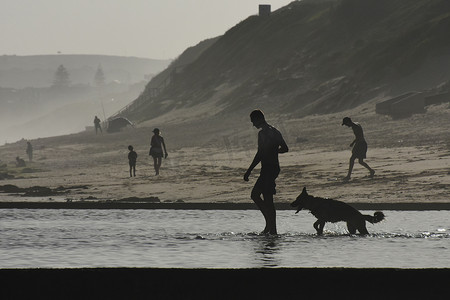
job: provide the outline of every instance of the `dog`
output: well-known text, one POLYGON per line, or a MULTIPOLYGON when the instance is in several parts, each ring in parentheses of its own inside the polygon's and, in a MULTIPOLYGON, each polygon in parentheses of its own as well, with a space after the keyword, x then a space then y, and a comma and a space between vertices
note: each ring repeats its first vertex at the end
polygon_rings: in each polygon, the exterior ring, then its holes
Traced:
POLYGON ((343 221, 347 223, 347 227, 350 234, 355 234, 357 229, 361 235, 369 234, 368 233, 365 222, 367 221, 373 224, 382 221, 386 216, 380 211, 375 212, 373 216, 361 214, 358 210, 343 202, 331 199, 327 199, 308 195, 305 186, 301 193, 291 205, 293 207, 297 208, 296 214, 297 213, 304 208, 309 210, 318 220, 312 225, 316 230, 318 235, 322 235, 324 226, 326 222, 331 222, 333 223, 343 221))

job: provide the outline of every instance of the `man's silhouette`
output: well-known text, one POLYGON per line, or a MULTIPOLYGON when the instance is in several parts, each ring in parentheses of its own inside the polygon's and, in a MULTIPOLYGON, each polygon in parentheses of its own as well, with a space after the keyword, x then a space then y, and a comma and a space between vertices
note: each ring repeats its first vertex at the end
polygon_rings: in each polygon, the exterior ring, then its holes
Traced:
POLYGON ((94 119, 95 131, 97 135, 97 132, 99 129, 102 134, 102 129, 100 123, 101 122, 99 118, 96 115, 94 119))
POLYGON ((28 156, 30 162, 32 161, 33 157, 33 149, 32 145, 28 140, 27 145, 26 152, 28 156))
POLYGON ((261 162, 261 168, 260 175, 255 184, 251 193, 251 197, 262 213, 265 219, 266 223, 263 233, 277 234, 276 223, 276 212, 273 200, 273 196, 276 192, 275 188, 276 186, 275 181, 280 171, 278 154, 288 152, 288 148, 280 132, 266 122, 264 115, 261 110, 254 110, 250 115, 251 121, 256 128, 261 129, 258 134, 258 150, 252 162, 244 176, 244 180, 248 181, 251 173, 257 164, 261 162), (262 194, 264 199, 260 198, 262 194))
POLYGON ((370 175, 368 176, 373 177, 376 172, 370 168, 368 164, 363 161, 366 157, 367 148, 367 144, 364 138, 362 126, 358 123, 354 123, 349 117, 344 117, 342 124, 352 128, 355 136, 355 140, 349 146, 354 148, 352 150, 352 155, 350 159, 348 173, 344 180, 347 181, 351 178, 351 174, 353 169, 355 159, 358 158, 359 163, 370 171, 370 175))

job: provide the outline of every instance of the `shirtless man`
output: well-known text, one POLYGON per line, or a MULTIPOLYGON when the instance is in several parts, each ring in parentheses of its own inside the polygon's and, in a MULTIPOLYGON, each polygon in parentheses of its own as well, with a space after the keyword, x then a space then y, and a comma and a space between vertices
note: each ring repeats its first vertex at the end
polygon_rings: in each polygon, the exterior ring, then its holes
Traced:
POLYGON ((366 157, 367 148, 367 144, 364 138, 363 131, 361 125, 352 121, 350 117, 344 117, 342 124, 352 128, 355 136, 355 140, 349 146, 354 148, 352 150, 352 155, 350 159, 348 173, 346 177, 344 177, 344 181, 350 180, 354 164, 355 159, 358 158, 359 164, 360 164, 369 170, 370 174, 369 177, 374 177, 375 171, 371 168, 370 168, 368 164, 363 161, 366 157))
POLYGON ((261 129, 258 134, 258 150, 252 162, 244 176, 244 180, 247 182, 252 171, 259 162, 261 162, 261 168, 260 175, 255 184, 252 190, 251 197, 265 218, 266 224, 263 234, 277 234, 276 223, 276 212, 273 200, 273 196, 276 192, 275 188, 276 186, 275 181, 280 171, 278 154, 288 152, 288 148, 280 132, 266 122, 264 115, 261 110, 254 110, 250 115, 251 122, 257 129, 261 129))

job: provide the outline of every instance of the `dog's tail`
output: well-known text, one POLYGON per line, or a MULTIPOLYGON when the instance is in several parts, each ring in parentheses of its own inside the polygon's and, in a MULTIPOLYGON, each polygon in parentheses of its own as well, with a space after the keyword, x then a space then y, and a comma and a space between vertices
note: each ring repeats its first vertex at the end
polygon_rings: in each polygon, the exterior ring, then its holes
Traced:
POLYGON ((374 216, 367 215, 363 215, 366 221, 367 221, 373 224, 376 223, 380 222, 380 221, 384 220, 385 216, 382 212, 378 211, 374 213, 374 216))

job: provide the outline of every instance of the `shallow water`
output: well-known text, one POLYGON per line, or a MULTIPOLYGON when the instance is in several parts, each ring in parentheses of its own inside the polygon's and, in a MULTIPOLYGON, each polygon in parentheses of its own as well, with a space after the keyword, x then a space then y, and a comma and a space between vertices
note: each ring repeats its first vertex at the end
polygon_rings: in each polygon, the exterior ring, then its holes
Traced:
POLYGON ((448 211, 384 211, 387 220, 373 225, 368 223, 369 236, 348 235, 344 223, 326 224, 324 236, 316 236, 312 224, 316 219, 310 214, 303 211, 296 215, 291 211, 277 211, 279 236, 266 236, 258 234, 264 226, 261 214, 255 210, 230 211, 178 210, 57 210, 1 209, 0 214, 0 268, 50 268, 117 267, 196 268, 246 268, 269 267, 385 267, 408 268, 450 268, 450 224, 448 211))

